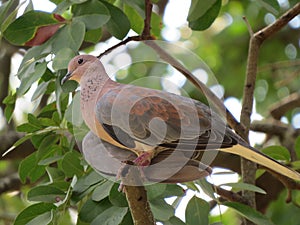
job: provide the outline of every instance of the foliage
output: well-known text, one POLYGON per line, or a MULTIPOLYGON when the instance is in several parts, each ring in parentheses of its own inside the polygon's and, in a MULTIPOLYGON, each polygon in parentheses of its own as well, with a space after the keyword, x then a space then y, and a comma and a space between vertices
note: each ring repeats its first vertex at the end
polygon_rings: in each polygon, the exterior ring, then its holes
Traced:
MULTIPOLYGON (((70 213, 75 210, 78 214, 77 224, 132 224, 132 218, 124 195, 117 190, 118 186, 95 172, 88 166, 79 152, 77 144, 87 132, 87 128, 81 125, 80 119, 74 118, 71 110, 73 102, 69 102, 70 92, 74 92, 77 86, 70 81, 61 87, 60 81, 65 74, 69 60, 77 54, 79 50, 86 52, 93 50, 105 32, 109 32, 110 36, 120 40, 124 39, 130 30, 141 33, 145 16, 143 0, 128 1, 82 0, 51 0, 57 5, 53 13, 49 13, 33 10, 30 3, 22 15, 16 19, 15 16, 18 8, 11 10, 13 0, 0 4, 0 19, 1 29, 0 38, 4 38, 12 44, 20 46, 34 46, 27 49, 17 73, 17 77, 21 82, 16 91, 7 96, 4 102, 6 104, 5 115, 8 121, 12 118, 16 100, 30 91, 34 91, 31 98, 37 105, 45 98, 48 102, 34 112, 27 115, 27 121, 16 127, 17 131, 26 133, 24 137, 18 140, 10 150, 11 151, 27 140, 31 141, 36 151, 22 160, 19 164, 18 170, 28 202, 24 200, 24 209, 20 211, 21 206, 16 207, 18 213, 14 224, 71 224, 70 213)), ((182 35, 180 41, 187 47, 191 46, 192 51, 202 58, 218 76, 218 80, 226 91, 225 96, 234 96, 240 98, 242 94, 248 39, 247 27, 241 19, 245 13, 254 30, 264 25, 264 18, 271 13, 278 13, 285 10, 276 0, 246 1, 230 1, 225 3, 220 0, 211 1, 192 0, 187 19, 189 27, 180 28, 182 35), (229 15, 233 23, 222 28, 222 23, 217 24, 216 20, 221 20, 225 23, 229 15)), ((300 80, 292 78, 294 71, 292 67, 284 76, 278 71, 273 72, 267 63, 286 60, 285 50, 287 45, 298 46, 298 40, 290 37, 287 42, 283 33, 280 39, 273 39, 266 43, 261 54, 261 69, 255 94, 258 111, 265 116, 268 112, 265 107, 294 91, 299 87, 300 80), (285 76, 290 76, 292 81, 282 86, 280 82, 285 81, 285 76), (276 45, 277 52, 273 50, 276 45)), ((150 205, 156 220, 168 224, 185 224, 175 214, 175 210, 185 193, 181 185, 157 184, 147 188, 150 205), (173 196, 176 200, 170 206, 165 199, 173 196)), ((208 202, 194 195, 189 201, 185 212, 186 224, 207 224, 211 221, 220 222, 220 219, 211 214, 208 202)), ((280 220, 268 210, 268 214, 273 222, 266 216, 240 203, 226 202, 222 204, 230 208, 224 215, 223 224, 226 224, 226 215, 233 215, 237 221, 235 212, 258 224, 273 224, 280 220)), ((136 79, 153 75, 157 71, 167 72, 169 68, 165 65, 148 63, 142 66, 134 64, 126 71, 119 70, 115 78, 122 82, 129 83, 136 79), (126 74, 135 74, 135 78, 126 74)), ((290 162, 291 157, 288 151, 282 146, 264 148, 265 153, 279 160, 290 162)), ((185 191, 190 190, 199 191, 199 186, 215 200, 214 189, 203 180, 184 186, 185 191)), ((161 38, 162 16, 153 12, 152 31, 156 37, 161 38)), ((235 191, 250 190, 263 193, 261 188, 239 182, 235 184, 225 183, 235 191)), ((189 82, 185 82, 184 87, 192 98, 200 98, 197 90, 193 88, 189 82)), ((131 57, 141 60, 143 56, 141 48, 127 50, 131 57)), ((149 84, 156 88, 162 88, 160 81, 149 84)), ((294 111, 286 118, 290 121, 298 111, 294 111)), ((274 203, 271 208, 280 207, 274 203)))

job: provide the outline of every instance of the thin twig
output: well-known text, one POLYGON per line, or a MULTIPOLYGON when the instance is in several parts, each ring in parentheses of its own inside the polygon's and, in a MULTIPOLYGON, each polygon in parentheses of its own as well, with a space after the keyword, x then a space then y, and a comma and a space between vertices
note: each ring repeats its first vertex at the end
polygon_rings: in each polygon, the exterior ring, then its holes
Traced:
POLYGON ((285 113, 295 108, 300 106, 300 94, 296 92, 295 92, 276 103, 272 106, 271 105, 270 113, 274 119, 279 120, 280 120, 283 115, 285 115, 285 113))
POLYGON ((262 42, 264 41, 272 35, 276 33, 280 30, 286 25, 287 25, 289 21, 290 21, 300 13, 300 2, 293 7, 285 13, 273 23, 269 25, 255 33, 255 35, 254 36, 262 42))
POLYGON ((219 194, 222 198, 227 200, 228 201, 238 202, 244 204, 249 204, 245 198, 239 194, 231 191, 226 190, 218 186, 214 186, 214 190, 215 189, 217 194, 219 194))
POLYGON ((247 17, 244 16, 242 17, 245 22, 248 29, 248 31, 251 38, 254 34, 253 30, 247 18, 247 17))

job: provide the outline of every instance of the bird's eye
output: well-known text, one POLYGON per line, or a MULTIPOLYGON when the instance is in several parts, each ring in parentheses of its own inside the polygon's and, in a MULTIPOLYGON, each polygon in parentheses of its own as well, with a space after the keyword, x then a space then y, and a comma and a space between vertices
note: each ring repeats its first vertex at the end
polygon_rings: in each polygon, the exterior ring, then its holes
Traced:
POLYGON ((82 59, 84 58, 80 58, 79 60, 78 58, 78 64, 82 64, 84 60, 82 59))

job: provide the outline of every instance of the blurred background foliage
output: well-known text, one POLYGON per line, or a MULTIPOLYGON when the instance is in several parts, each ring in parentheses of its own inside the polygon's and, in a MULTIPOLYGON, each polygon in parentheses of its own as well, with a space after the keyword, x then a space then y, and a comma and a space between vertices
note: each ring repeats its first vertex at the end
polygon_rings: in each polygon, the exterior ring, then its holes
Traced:
MULTIPOLYGON (((68 61, 79 52, 97 55, 127 36, 141 34, 143 29, 144 9, 144 1, 57 0, 51 0, 53 9, 41 6, 49 1, 43 0, 35 1, 1 0, 0 5, 0 50, 0 105, 1 109, 0 130, 1 155, 12 147, 13 150, 0 159, 0 224, 99 224, 133 224, 124 196, 117 191, 117 185, 97 174, 87 165, 78 150, 80 147, 77 141, 82 138, 87 131, 74 116, 68 106, 72 102, 69 93, 75 91, 77 84, 70 82, 61 87, 60 80, 65 74, 68 61), (43 11, 35 11, 36 7, 43 11)), ((194 7, 188 12, 191 3, 187 1, 171 0, 156 0, 154 4, 154 12, 152 16, 152 34, 159 40, 166 41, 171 44, 162 43, 166 50, 180 61, 220 97, 224 99, 227 107, 239 118, 245 73, 249 40, 250 35, 243 17, 247 19, 254 32, 272 23, 283 13, 295 5, 298 0, 211 1, 209 5, 219 13, 215 15, 201 8, 206 1, 193 0, 194 7), (201 13, 213 23, 205 26, 201 18, 201 13)), ((178 185, 159 184, 147 187, 152 210, 156 219, 163 224, 192 224, 240 224, 240 215, 244 216, 258 224, 296 224, 299 219, 299 193, 293 191, 293 202, 288 204, 284 202, 287 194, 281 184, 269 177, 257 183, 271 195, 256 194, 263 197, 257 199, 258 209, 264 216, 258 212, 238 205, 229 205, 227 211, 215 204, 219 202, 210 186, 205 180, 178 185), (204 192, 211 198, 198 194, 204 192)), ((293 94, 298 95, 300 63, 299 56, 300 30, 300 17, 299 15, 283 29, 264 43, 260 50, 257 83, 255 91, 255 118, 263 119, 270 124, 279 124, 291 131, 285 135, 252 135, 251 142, 261 146, 281 145, 288 156, 285 162, 289 163, 290 157, 295 161, 300 154, 298 131, 300 127, 300 103, 296 104, 280 118, 274 122, 270 113, 279 102, 293 94)), ((199 91, 180 74, 170 66, 160 60, 156 53, 141 43, 131 43, 126 47, 122 47, 102 58, 109 74, 122 83, 129 83, 170 91, 206 101, 199 91)), ((233 156, 225 167, 239 173, 239 161, 233 156)), ((237 179, 237 175, 230 178, 224 175, 219 175, 224 184, 237 179)), ((292 166, 299 168, 297 160, 292 166)), ((250 185, 241 189, 254 189, 250 185)), ((232 191, 236 192, 241 190, 233 187, 232 191)), ((276 149, 269 151, 271 155, 276 149)))

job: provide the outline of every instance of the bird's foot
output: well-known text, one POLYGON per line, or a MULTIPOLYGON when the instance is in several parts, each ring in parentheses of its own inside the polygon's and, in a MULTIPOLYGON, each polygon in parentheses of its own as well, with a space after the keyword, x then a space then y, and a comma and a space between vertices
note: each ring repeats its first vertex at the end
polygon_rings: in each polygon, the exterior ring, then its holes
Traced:
POLYGON ((152 156, 153 158, 153 153, 151 152, 144 152, 133 161, 136 166, 142 167, 149 166, 151 162, 152 156))
POLYGON ((150 152, 145 152, 139 156, 133 161, 128 160, 124 161, 121 162, 125 164, 125 165, 121 167, 118 173, 117 178, 117 179, 121 179, 121 182, 118 189, 120 192, 124 192, 125 189, 124 188, 125 186, 122 180, 123 177, 124 179, 127 175, 130 169, 130 166, 138 166, 140 172, 141 178, 143 181, 145 178, 143 168, 148 166, 150 165, 153 154, 150 152))

